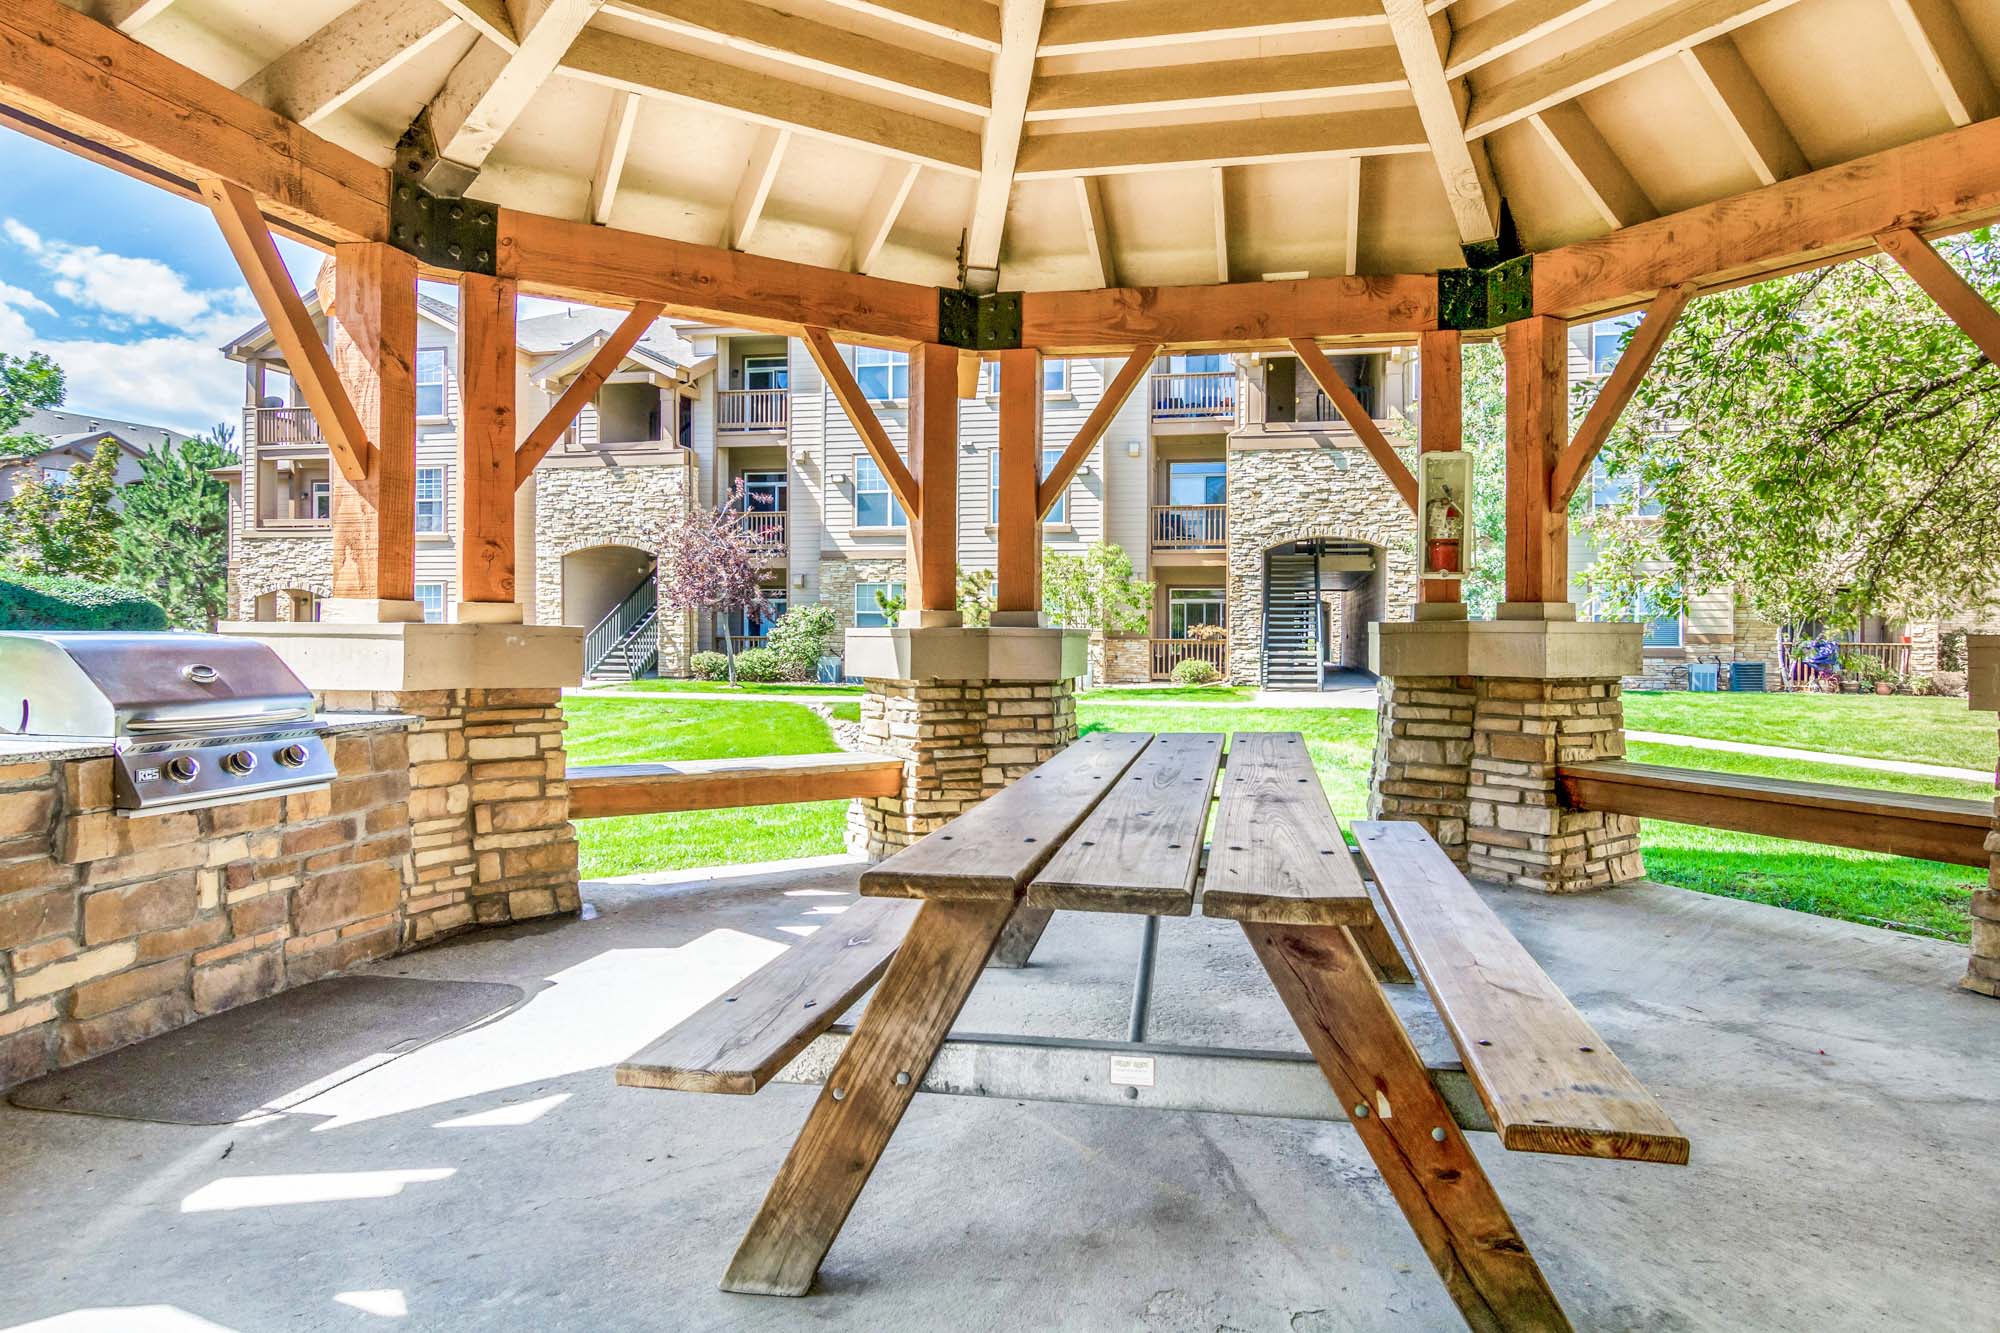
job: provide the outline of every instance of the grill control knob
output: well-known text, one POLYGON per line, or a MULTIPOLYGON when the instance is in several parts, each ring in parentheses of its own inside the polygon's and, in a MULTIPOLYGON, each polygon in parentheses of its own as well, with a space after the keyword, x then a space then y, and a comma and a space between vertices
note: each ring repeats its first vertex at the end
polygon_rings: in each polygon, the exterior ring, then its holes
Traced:
POLYGON ((200 763, 191 756, 179 756, 168 761, 164 767, 165 775, 174 782, 184 784, 193 782, 200 773, 200 763))
POLYGON ((242 776, 250 774, 256 768, 257 758, 255 754, 247 750, 229 753, 221 761, 222 768, 233 775, 242 776))
POLYGON ((280 765, 289 768, 300 768, 308 762, 309 756, 307 749, 301 744, 293 743, 285 746, 276 751, 274 757, 280 765))

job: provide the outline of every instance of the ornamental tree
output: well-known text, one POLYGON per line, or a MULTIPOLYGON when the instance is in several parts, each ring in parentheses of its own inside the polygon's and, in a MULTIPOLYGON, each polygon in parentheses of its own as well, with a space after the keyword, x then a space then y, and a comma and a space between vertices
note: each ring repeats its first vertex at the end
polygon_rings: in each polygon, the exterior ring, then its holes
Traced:
POLYGON ((1143 631, 1149 626, 1153 596, 1153 583, 1137 578, 1129 555, 1122 547, 1101 541, 1090 544, 1078 555, 1045 549, 1042 560, 1043 603, 1046 614, 1055 625, 1104 632, 1143 631))
POLYGON ((72 468, 63 484, 50 485, 33 476, 23 475, 13 496, 0 509, 0 570, 28 575, 67 575, 100 582, 113 582, 120 568, 117 538, 120 516, 111 506, 120 454, 117 444, 106 436, 91 459, 72 468))
POLYGON ((759 548, 745 521, 744 485, 739 478, 728 497, 712 510, 696 508, 670 518, 662 538, 659 571, 660 601, 674 610, 711 612, 722 634, 730 684, 736 684, 736 649, 731 620, 747 611, 768 616, 770 608, 760 584, 759 548))
POLYGON ((20 423, 37 410, 56 407, 63 401, 65 390, 64 372, 43 353, 34 353, 24 358, 0 353, 0 460, 30 457, 48 450, 50 442, 46 437, 17 430, 20 423))

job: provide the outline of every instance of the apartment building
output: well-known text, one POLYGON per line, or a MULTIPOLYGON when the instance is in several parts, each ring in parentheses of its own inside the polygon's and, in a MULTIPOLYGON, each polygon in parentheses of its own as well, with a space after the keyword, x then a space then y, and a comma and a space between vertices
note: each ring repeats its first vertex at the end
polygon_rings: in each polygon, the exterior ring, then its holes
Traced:
MULTIPOLYGON (((1163 678, 1186 657, 1205 658, 1237 680, 1283 688, 1316 689, 1335 672, 1365 669, 1367 621, 1407 614, 1416 587, 1411 518, 1396 494, 1294 356, 1163 356, 1113 421, 1044 525, 1049 550, 1078 551, 1099 540, 1120 544, 1155 591, 1147 630, 1101 638, 1093 647, 1093 675, 1112 682, 1163 678)), ((693 505, 713 506, 741 487, 745 519, 766 553, 766 596, 774 609, 825 602, 847 626, 883 623, 877 596, 903 592, 905 516, 801 341, 663 320, 637 345, 539 467, 519 513, 520 588, 525 620, 588 627, 589 666, 600 675, 684 671, 689 653, 717 646, 725 629, 741 644, 760 641, 769 619, 739 618, 732 626, 661 608, 653 572, 666 523, 693 505)), ((224 349, 247 369, 243 464, 235 473, 231 603, 243 619, 311 619, 330 585, 329 490, 325 444, 263 327, 224 349)), ((428 617, 448 619, 456 600, 452 512, 457 495, 456 311, 427 295, 420 300, 417 585, 428 617)), ((592 357, 615 316, 579 309, 520 321, 519 414, 524 434, 592 357)), ((998 418, 996 368, 989 362, 976 397, 960 402, 960 565, 993 567, 998 418)), ((1045 459, 1051 464, 1100 400, 1119 360, 1048 361, 1043 383, 1045 459)), ((1332 357, 1357 396, 1385 426, 1412 409, 1415 357, 1395 348, 1332 357)), ((908 363, 900 353, 860 347, 843 350, 890 436, 900 443, 907 423, 908 363)))

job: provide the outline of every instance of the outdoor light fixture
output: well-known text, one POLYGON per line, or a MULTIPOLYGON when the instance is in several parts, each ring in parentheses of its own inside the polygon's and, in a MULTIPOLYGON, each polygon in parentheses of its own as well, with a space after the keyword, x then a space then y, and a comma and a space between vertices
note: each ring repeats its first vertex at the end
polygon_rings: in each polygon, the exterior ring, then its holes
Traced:
POLYGON ((1139 457, 1142 452, 1142 445, 1136 438, 1127 442, 1126 451, 1129 457, 1139 457))

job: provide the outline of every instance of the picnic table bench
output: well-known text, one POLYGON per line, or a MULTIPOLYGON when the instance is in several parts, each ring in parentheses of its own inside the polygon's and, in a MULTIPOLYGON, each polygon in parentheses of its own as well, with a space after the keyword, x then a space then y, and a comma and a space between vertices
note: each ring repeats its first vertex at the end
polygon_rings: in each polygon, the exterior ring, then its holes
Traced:
POLYGON ((1093 734, 956 820, 862 874, 860 904, 696 1013, 616 1071, 623 1085, 749 1094, 775 1078, 821 1082, 823 1089, 721 1283, 729 1291, 802 1296, 917 1090, 1112 1105, 1345 1119, 1354 1127, 1469 1326, 1479 1329, 1568 1329, 1566 1316, 1463 1135, 1492 1130, 1507 1150, 1669 1163, 1688 1161, 1688 1140, 1416 823, 1358 822, 1356 864, 1297 733, 1238 733, 1226 759, 1221 735, 1093 734), (951 1026, 1011 920, 1059 909, 1145 915, 1129 1042, 955 1034, 951 1026), (1194 914, 1237 920, 1301 1033, 1310 1055, 1154 1045, 1143 1041, 1157 920, 1194 914), (1362 873, 1365 869, 1461 1059, 1425 1064, 1383 986, 1411 979, 1362 873), (835 1027, 842 1014, 873 985, 876 991, 857 1025, 835 1027), (1217 799, 1212 843, 1203 834, 1217 799))

